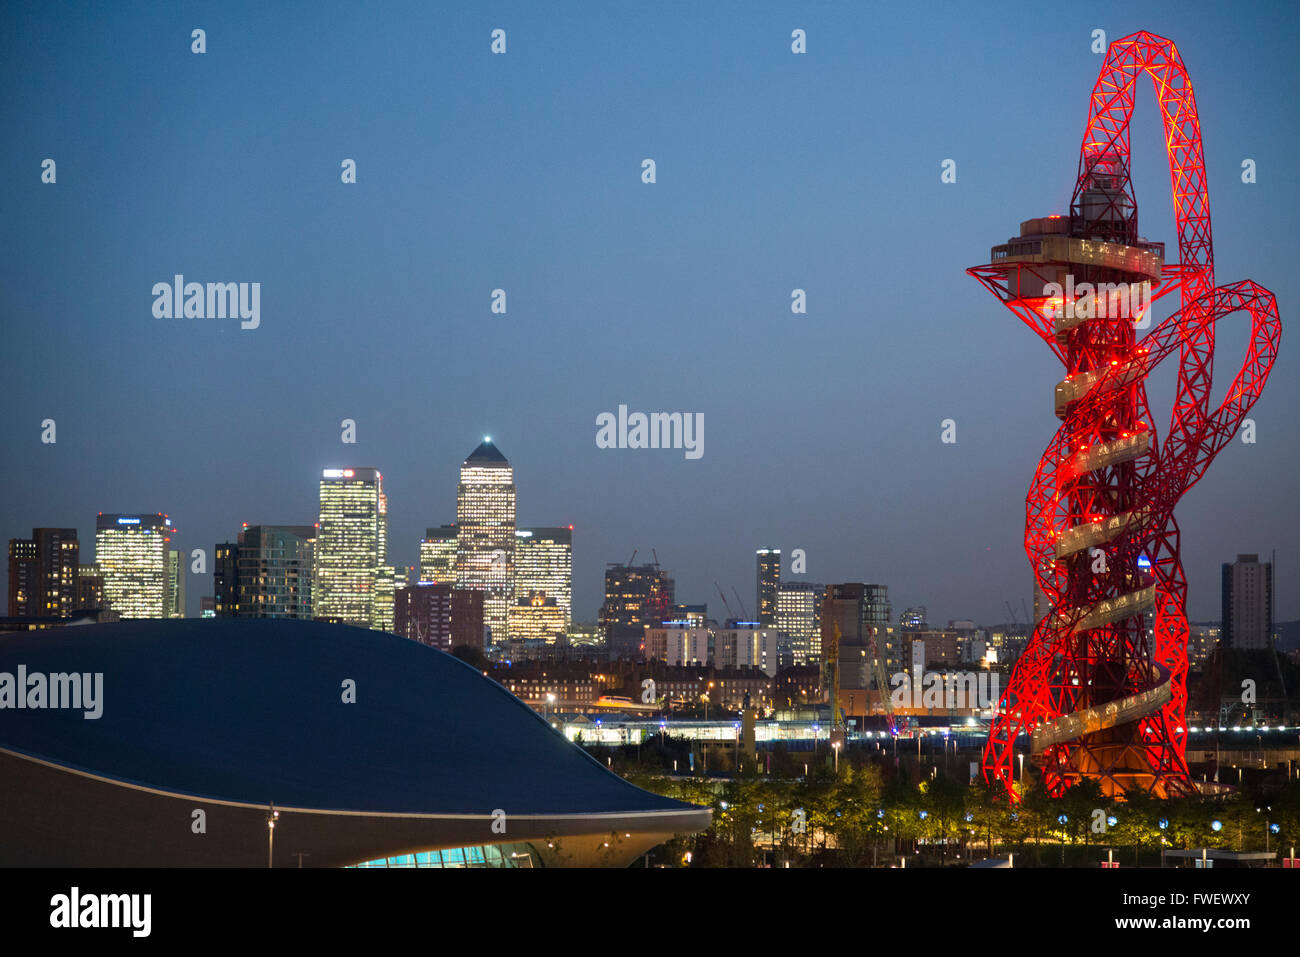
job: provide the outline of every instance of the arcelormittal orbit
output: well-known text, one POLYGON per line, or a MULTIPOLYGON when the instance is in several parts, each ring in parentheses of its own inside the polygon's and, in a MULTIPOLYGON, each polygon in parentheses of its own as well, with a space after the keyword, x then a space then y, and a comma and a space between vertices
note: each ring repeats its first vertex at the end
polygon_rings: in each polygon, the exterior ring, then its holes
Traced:
POLYGON ((1061 426, 1041 457, 1026 499, 1025 549, 1048 605, 999 702, 983 757, 985 779, 1013 790, 1016 737, 1024 732, 1048 790, 1057 796, 1082 778, 1095 779, 1111 797, 1134 789, 1163 797, 1194 791, 1185 759, 1187 650, 1186 587, 1174 507, 1233 435, 1261 392, 1280 343, 1280 323, 1273 294, 1250 280, 1216 286, 1206 178, 1196 103, 1189 77, 1172 41, 1143 31, 1111 44, 1093 91, 1069 214, 1025 221, 1018 237, 993 248, 990 263, 967 270, 1041 337, 1066 367, 1053 401, 1061 426), (1137 202, 1130 181, 1130 125, 1137 83, 1144 74, 1152 79, 1163 122, 1178 235, 1178 263, 1165 263, 1164 245, 1139 238, 1137 202), (1239 310, 1250 316, 1251 334, 1245 360, 1218 407, 1210 409, 1216 322, 1239 310), (1180 369, 1168 428, 1160 439, 1147 403, 1146 376, 1171 355, 1180 369), (1175 314, 1150 330, 1149 303, 1176 290, 1181 302, 1175 314))

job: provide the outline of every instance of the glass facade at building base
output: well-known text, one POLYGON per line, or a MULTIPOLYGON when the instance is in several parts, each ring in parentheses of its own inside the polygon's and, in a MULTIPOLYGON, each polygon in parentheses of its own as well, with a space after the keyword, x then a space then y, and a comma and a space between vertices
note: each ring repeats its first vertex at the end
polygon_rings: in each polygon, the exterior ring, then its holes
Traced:
POLYGON ((352 866, 363 868, 464 868, 468 867, 507 868, 530 868, 543 866, 537 850, 529 843, 508 843, 497 845, 477 846, 427 851, 376 859, 352 866))

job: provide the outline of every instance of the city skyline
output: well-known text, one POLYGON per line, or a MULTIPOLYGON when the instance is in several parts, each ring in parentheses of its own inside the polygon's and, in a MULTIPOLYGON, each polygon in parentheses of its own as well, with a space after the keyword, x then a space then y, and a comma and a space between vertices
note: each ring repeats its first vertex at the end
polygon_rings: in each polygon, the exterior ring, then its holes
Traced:
MULTIPOLYGON (((1021 217, 1066 212, 1079 134, 1079 91, 1092 85, 1102 58, 1090 49, 1095 26, 1114 39, 1141 27, 1174 35, 1199 86, 1216 237, 1224 275, 1253 277, 1274 291, 1284 311, 1300 298, 1286 211, 1300 206, 1300 183, 1285 173, 1300 144, 1291 109, 1295 81, 1267 67, 1288 60, 1298 12, 1281 9, 1268 30, 1251 14, 1205 8, 1197 31, 1177 28, 1185 6, 1154 13, 1103 1, 1085 26, 1024 4, 1014 38, 975 11, 913 12, 885 21, 865 10, 799 11, 753 4, 739 20, 724 7, 647 20, 632 50, 614 10, 553 17, 517 4, 500 10, 510 52, 493 57, 479 15, 392 4, 350 30, 323 28, 304 46, 283 14, 269 13, 250 31, 239 8, 205 13, 209 52, 191 54, 189 13, 108 8, 66 23, 39 17, 1 33, 13 75, 45 79, 14 86, 3 170, 7 220, 32 225, 0 264, 7 343, 0 371, 10 385, 0 443, 15 468, 0 506, 0 534, 19 538, 35 527, 75 526, 86 543, 95 510, 169 510, 185 551, 228 540, 240 523, 312 522, 308 476, 347 461, 382 468, 392 503, 389 562, 417 566, 420 532, 455 515, 454 469, 474 435, 493 434, 516 463, 522 520, 575 525, 574 619, 595 616, 604 564, 655 548, 688 601, 708 601, 713 581, 749 593, 754 547, 804 548, 810 581, 885 581, 899 607, 926 604, 934 620, 994 620, 1033 595, 1021 541, 1027 476, 1058 423, 1032 396, 1051 396, 1055 373, 1041 350, 961 273, 975 251, 1016 234, 1021 217), (703 414, 709 428, 704 453, 597 447, 597 415, 619 407, 703 414), (173 278, 260 282, 260 325, 154 316, 153 284, 173 278), (993 94, 1022 85, 1022 44, 1060 51, 1055 67, 1008 105, 993 94), (159 371, 144 387, 122 385, 136 362, 159 371), (53 344, 72 375, 51 391, 53 344), (788 48, 794 19, 809 35, 805 56, 788 48), (973 84, 958 67, 978 49, 984 69, 973 84), (1034 144, 1012 133, 1021 115, 1036 116, 1034 144), (925 71, 912 60, 916 30, 929 36, 925 71), (40 182, 40 161, 58 161, 57 183, 40 182), (340 183, 340 162, 357 161, 357 183, 340 183), (57 421, 57 444, 40 442, 43 420, 57 421), (791 313, 791 290, 806 291, 807 313, 791 313), (1257 182, 1241 182, 1242 159, 1258 163, 1257 182), (657 160, 657 182, 641 182, 644 158, 657 160), (940 441, 944 419, 956 419, 956 444, 940 441), (492 312, 492 290, 506 290, 506 313, 492 312), (355 444, 340 442, 343 420, 355 422, 355 444), (1011 179, 1022 198, 1013 212, 1004 199, 1011 179), (956 183, 940 180, 947 158, 956 161, 956 183), (285 355, 305 372, 286 382, 285 355)), ((1240 553, 1277 554, 1277 619, 1300 619, 1300 521, 1293 499, 1300 458, 1289 420, 1300 390, 1292 339, 1284 335, 1272 382, 1255 408, 1256 444, 1234 441, 1178 508, 1193 620, 1218 617, 1221 563, 1240 553)), ((1147 237, 1173 243, 1173 208, 1152 105, 1139 98, 1133 159, 1147 237)), ((1240 354, 1245 324, 1226 321, 1220 351, 1240 354)), ((203 592, 189 581, 188 614, 203 592)))
MULTIPOLYGON (((174 546, 179 544, 178 550, 185 559, 184 566, 192 565, 191 553, 194 548, 204 548, 207 572, 200 574, 189 573, 190 583, 182 586, 181 591, 187 610, 185 617, 198 617, 201 597, 213 595, 212 567, 216 559, 216 547, 224 543, 194 543, 181 539, 168 518, 169 543, 174 546)), ((395 545, 394 537, 389 530, 386 535, 387 567, 396 570, 399 585, 404 570, 411 569, 407 579, 407 584, 418 584, 421 580, 421 545, 428 542, 428 534, 455 528, 455 523, 446 523, 440 526, 427 525, 425 534, 415 538, 413 553, 405 539, 410 536, 402 536, 395 545), (395 546, 412 557, 411 561, 394 561, 393 554, 395 546)), ((954 614, 932 615, 931 627, 938 627, 949 621, 973 620, 985 625, 1023 623, 1024 615, 1022 602, 1029 602, 1025 595, 1012 595, 1005 599, 1011 606, 1011 614, 1000 613, 996 608, 986 618, 976 614, 963 614, 963 609, 954 608, 954 614)), ((603 592, 600 584, 580 581, 577 576, 578 560, 576 554, 572 560, 573 575, 572 584, 572 595, 577 595, 587 591, 597 591, 601 596, 586 614, 575 598, 570 620, 571 625, 596 623, 600 606, 603 602, 603 592)), ((780 585, 810 586, 815 583, 824 587, 823 582, 848 582, 865 580, 862 575, 827 576, 823 579, 803 572, 793 575, 787 567, 781 573, 780 585)), ((1210 600, 1202 603, 1209 606, 1206 614, 1189 614, 1189 621, 1217 621, 1221 618, 1219 611, 1222 595, 1221 589, 1216 589, 1210 600)), ((704 599, 693 603, 709 605, 711 595, 716 598, 711 581, 706 585, 702 584, 698 589, 693 588, 683 594, 679 588, 678 600, 704 599)), ((909 603, 932 607, 945 607, 945 597, 936 591, 909 603)), ((277 523, 244 521, 237 524, 245 528, 254 527, 259 524, 268 527, 277 527, 277 523)), ((377 473, 386 484, 387 479, 382 477, 381 470, 371 467, 353 465, 350 469, 377 473)), ((343 466, 322 469, 317 473, 318 477, 323 473, 337 473, 342 476, 343 466)), ((679 580, 671 562, 666 560, 662 564, 666 572, 679 580)), ((1216 565, 1216 570, 1241 552, 1233 552, 1230 556, 1226 554, 1216 565)), ((107 514, 114 522, 119 514, 134 514, 130 513, 101 513, 96 521, 101 521, 107 514)), ((715 610, 709 616, 721 623, 727 616, 715 610)), ((749 548, 749 554, 766 553, 769 548, 749 548)), ((166 575, 167 551, 164 547, 162 573, 166 575)), ((1293 620, 1280 612, 1275 619, 1279 622, 1293 620)), ((534 528, 547 528, 543 526, 528 526, 518 525, 520 532, 534 528)), ((603 561, 600 570, 611 564, 623 564, 616 561, 603 561)), ((6 538, 20 540, 23 536, 20 529, 18 533, 6 538)), ((790 564, 790 556, 783 553, 782 558, 786 566, 790 564)), ((387 514, 387 493, 381 493, 387 514)), ((725 590, 730 590, 730 583, 724 583, 725 590)), ((1006 612, 1006 605, 1002 604, 1000 612, 1006 612)), ((748 575, 754 576, 752 564, 748 575)), ((75 530, 77 526, 60 526, 75 530)), ((79 534, 77 540, 88 541, 79 534)), ((1270 552, 1260 552, 1271 558, 1270 552)), ((591 561, 584 561, 582 565, 589 565, 591 561)), ((595 578, 601 579, 599 570, 595 578)), ((884 584, 894 587, 888 580, 884 584)), ((229 533, 224 538, 234 538, 229 533)), ((317 478, 323 486, 324 480, 317 478)), ((566 528, 571 534, 574 529, 566 528)), ((7 575, 4 580, 7 585, 8 579, 7 575)), ((168 587, 164 580, 164 590, 168 587)))

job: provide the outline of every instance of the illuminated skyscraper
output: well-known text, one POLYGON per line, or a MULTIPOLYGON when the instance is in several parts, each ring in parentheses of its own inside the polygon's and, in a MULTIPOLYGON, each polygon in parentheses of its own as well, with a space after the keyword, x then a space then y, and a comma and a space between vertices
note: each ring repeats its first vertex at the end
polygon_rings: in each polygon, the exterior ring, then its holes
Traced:
POLYGON ((777 590, 780 584, 781 550, 767 547, 756 550, 757 572, 756 576, 758 621, 763 625, 770 626, 775 624, 777 590))
POLYGON ((167 618, 185 618, 185 565, 183 552, 177 550, 168 550, 168 593, 167 618))
POLYGON ((776 631, 789 638, 794 665, 800 666, 819 663, 821 659, 821 609, 826 587, 822 584, 803 581, 786 581, 778 587, 776 598, 776 631))
MULTIPOLYGON (((533 593, 542 593, 559 607, 562 617, 561 630, 566 633, 571 623, 572 585, 572 526, 562 527, 535 527, 517 530, 516 535, 514 594, 521 600, 512 606, 512 610, 527 601, 533 593)), ((510 632, 512 638, 524 636, 516 634, 512 625, 510 632)))
POLYGON ((170 600, 168 568, 168 547, 173 529, 169 518, 162 513, 125 515, 99 513, 96 527, 96 561, 104 580, 104 598, 123 619, 164 618, 168 616, 170 600))
POLYGON ((420 582, 428 582, 453 585, 456 581, 457 528, 454 524, 428 528, 425 537, 420 544, 420 582))
POLYGON ((513 599, 516 529, 516 491, 512 466, 490 441, 486 438, 463 463, 457 497, 456 587, 485 590, 484 615, 494 643, 507 638, 508 611, 513 599))
POLYGON ((387 527, 387 501, 383 490, 381 473, 372 467, 323 470, 319 487, 320 505, 312 599, 314 617, 334 620, 362 627, 392 630, 392 570, 385 572, 387 527))
POLYGON ((9 541, 9 615, 14 616, 41 617, 68 617, 77 604, 76 593, 78 574, 79 546, 76 528, 34 528, 31 540, 15 539, 9 541))

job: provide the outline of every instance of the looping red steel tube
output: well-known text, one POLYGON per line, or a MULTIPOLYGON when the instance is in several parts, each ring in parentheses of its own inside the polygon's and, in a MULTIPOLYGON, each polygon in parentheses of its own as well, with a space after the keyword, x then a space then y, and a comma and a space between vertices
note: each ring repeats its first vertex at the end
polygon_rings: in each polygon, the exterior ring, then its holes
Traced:
POLYGON ((1230 439, 1260 394, 1278 350, 1281 323, 1272 293, 1250 280, 1216 287, 1205 168, 1195 98, 1187 72, 1172 41, 1144 31, 1111 44, 1093 91, 1069 216, 1026 221, 1020 237, 994 249, 993 263, 968 270, 1045 341, 1066 368, 1056 392, 1056 412, 1063 422, 1040 460, 1026 499, 1025 547, 1046 606, 998 704, 982 760, 985 779, 1014 799, 1016 747, 1033 756, 1049 792, 1057 796, 1082 779, 1096 780, 1114 798, 1136 790, 1164 797, 1195 791, 1186 763, 1187 586, 1179 555, 1179 531, 1172 510, 1230 439), (1129 128, 1138 79, 1145 73, 1153 82, 1163 122, 1178 235, 1179 263, 1165 264, 1163 246, 1137 234, 1137 202, 1131 185, 1129 128), (1244 362, 1217 409, 1210 409, 1216 322, 1237 311, 1249 314, 1252 330, 1244 362), (1180 371, 1165 440, 1160 443, 1147 402, 1146 375, 1177 350, 1180 371), (1151 301, 1178 290, 1179 310, 1139 339, 1151 301), (1067 274, 1070 289, 1078 272, 1093 296, 1080 307, 1064 301, 1059 280, 1067 274), (1131 292, 1145 283, 1150 294, 1141 315, 1115 315, 1115 303, 1142 301, 1131 292))

